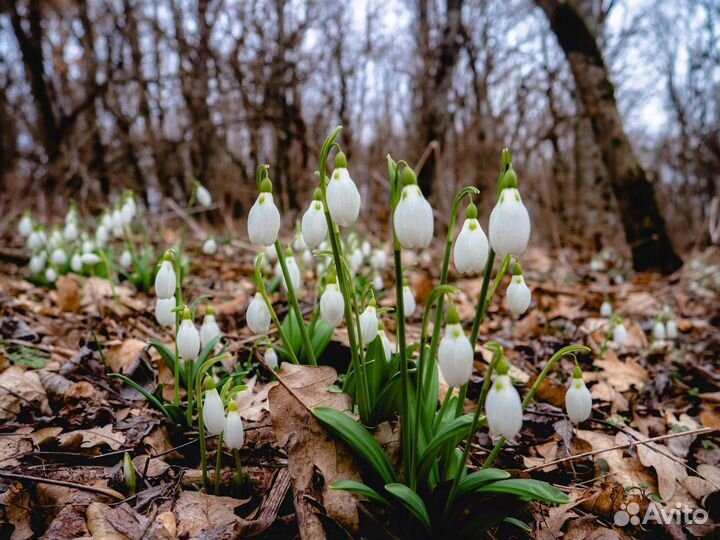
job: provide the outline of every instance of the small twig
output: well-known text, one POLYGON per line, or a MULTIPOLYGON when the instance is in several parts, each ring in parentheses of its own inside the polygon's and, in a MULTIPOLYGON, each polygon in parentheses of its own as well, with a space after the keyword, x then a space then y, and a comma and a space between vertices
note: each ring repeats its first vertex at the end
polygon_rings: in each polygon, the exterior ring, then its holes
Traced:
POLYGON ((61 486, 99 494, 111 497, 117 500, 123 500, 126 498, 122 494, 109 488, 104 488, 95 486, 91 486, 70 482, 45 478, 20 474, 12 473, 0 470, 0 478, 15 480, 22 482, 27 481, 61 486))
POLYGON ((639 445, 645 445, 651 443, 678 437, 687 436, 708 434, 717 431, 715 428, 706 427, 688 431, 672 433, 659 436, 643 440, 636 440, 602 449, 585 452, 564 458, 554 460, 546 463, 533 466, 525 469, 524 472, 530 472, 543 469, 547 467, 570 461, 572 461, 615 450, 624 449, 639 445))

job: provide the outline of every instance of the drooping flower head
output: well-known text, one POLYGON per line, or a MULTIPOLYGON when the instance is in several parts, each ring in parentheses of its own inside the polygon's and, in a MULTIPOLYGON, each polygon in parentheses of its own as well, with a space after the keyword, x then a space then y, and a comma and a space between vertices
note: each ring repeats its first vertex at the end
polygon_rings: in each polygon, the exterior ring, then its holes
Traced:
POLYGON ((607 300, 604 300, 600 308, 600 316, 608 319, 612 316, 613 310, 612 304, 611 304, 610 300, 606 299, 607 300))
MULTIPOLYGON (((294 256, 292 250, 288 247, 285 257, 285 261, 290 282, 295 291, 299 290, 301 283, 301 274, 300 269, 294 256)), ((275 275, 280 279, 281 287, 284 292, 287 292, 287 285, 280 261, 278 261, 275 266, 275 275)))
POLYGON ((204 207, 209 207, 212 203, 212 196, 210 193, 200 182, 196 181, 195 184, 195 196, 199 204, 204 207))
POLYGON ((508 307, 515 316, 520 315, 528 309, 531 301, 531 294, 530 290, 525 283, 521 268, 519 264, 515 264, 513 268, 513 274, 509 285, 506 292, 506 298, 508 307))
POLYGON ((258 334, 266 334, 269 330, 271 319, 271 314, 261 293, 257 291, 250 303, 249 303, 246 314, 246 318, 247 324, 253 333, 258 334))
POLYGON ((458 236, 455 241, 453 252, 454 261, 457 269, 460 273, 475 273, 483 271, 488 257, 489 247, 487 238, 477 218, 478 216, 477 207, 471 202, 468 206, 466 213, 466 219, 458 236))
POLYGON ((177 279, 175 271, 173 267, 173 254, 169 249, 164 255, 159 269, 155 277, 155 289, 157 297, 163 299, 169 298, 175 295, 177 284, 177 279))
POLYGON ((344 299, 340 291, 335 271, 331 270, 328 275, 328 281, 324 291, 320 299, 320 317, 325 323, 333 327, 337 327, 342 322, 345 306, 344 299))
POLYGON ((404 280, 402 291, 403 295, 403 313, 406 318, 411 316, 415 313, 417 306, 415 298, 407 280, 404 280))
POLYGON ((178 330, 176 342, 180 356, 183 360, 195 360, 200 352, 200 335, 192 319, 192 314, 186 306, 183 311, 182 321, 178 330))
POLYGON ((503 357, 497 365, 495 379, 487 396, 485 406, 486 417, 491 434, 498 436, 503 436, 507 439, 513 439, 519 432, 522 426, 522 418, 523 414, 520 397, 508 374, 509 366, 503 357))
POLYGON ((321 191, 316 189, 309 207, 303 216, 301 225, 302 237, 306 245, 311 249, 316 249, 326 237, 328 232, 327 223, 324 212, 324 208, 321 191))
POLYGON ((31 215, 27 212, 23 214, 23 215, 18 223, 18 232, 22 237, 26 238, 32 234, 33 230, 33 223, 31 215))
POLYGON ((518 257, 525 251, 530 236, 531 226, 528 212, 522 201, 518 187, 517 176, 510 165, 499 184, 499 190, 498 201, 491 213, 489 223, 489 236, 492 247, 500 257, 510 254, 518 257))
POLYGON ((279 361, 278 356, 276 352, 272 346, 268 346, 265 350, 263 357, 266 364, 272 369, 277 369, 279 361))
POLYGON ((235 401, 231 401, 228 403, 227 414, 224 430, 224 441, 228 448, 232 450, 240 449, 244 443, 244 429, 242 420, 237 410, 237 405, 235 401))
POLYGON ((226 424, 225 412, 225 408, 216 387, 215 383, 211 377, 207 377, 204 381, 205 394, 202 411, 203 423, 208 434, 211 435, 218 435, 223 432, 226 424))
POLYGON ((204 242, 202 248, 203 253, 207 255, 212 255, 216 253, 218 246, 216 240, 212 237, 208 237, 204 242))
POLYGON ((347 169, 347 163, 346 158, 343 152, 338 152, 335 158, 335 168, 331 176, 328 181, 326 189, 326 198, 330 214, 332 219, 337 225, 345 227, 352 225, 357 220, 361 203, 361 199, 360 194, 347 169))
POLYGON ((215 319, 215 311, 213 306, 208 306, 205 312, 203 321, 200 332, 201 344, 201 348, 205 348, 212 340, 221 335, 220 329, 215 319))
POLYGON ((379 321, 377 315, 375 299, 372 299, 360 316, 360 323, 362 342, 365 346, 367 346, 374 341, 378 333, 378 325, 379 321))
POLYGON ((618 345, 622 346, 627 344, 628 340, 628 333, 626 328, 624 324, 621 320, 618 320, 615 325, 613 329, 612 340, 618 345))
POLYGON ((653 324, 652 333, 653 340, 657 342, 663 342, 666 338, 666 327, 663 321, 658 317, 653 324))
POLYGON ((158 323, 163 326, 172 327, 176 324, 176 315, 173 311, 176 306, 176 300, 175 295, 166 299, 157 298, 156 302, 155 311, 155 317, 158 323))
POLYGON ((453 305, 447 313, 445 332, 438 349, 438 364, 444 378, 449 386, 459 388, 469 382, 472 373, 473 363, 473 348, 461 327, 459 316, 453 305))
POLYGON ((272 188, 272 184, 269 178, 265 176, 260 185, 260 192, 248 215, 248 235, 251 243, 255 245, 269 246, 273 244, 277 239, 280 226, 280 214, 273 200, 272 188))
POLYGON ((418 185, 414 171, 406 166, 403 170, 403 188, 398 202, 393 213, 393 222, 395 233, 403 248, 407 249, 428 247, 432 239, 434 228, 433 213, 432 208, 423 195, 418 185))
POLYGON ((592 407, 592 397, 583 380, 582 371, 577 364, 574 369, 571 383, 566 393, 565 400, 566 408, 568 416, 572 422, 577 423, 583 422, 590 416, 592 407))

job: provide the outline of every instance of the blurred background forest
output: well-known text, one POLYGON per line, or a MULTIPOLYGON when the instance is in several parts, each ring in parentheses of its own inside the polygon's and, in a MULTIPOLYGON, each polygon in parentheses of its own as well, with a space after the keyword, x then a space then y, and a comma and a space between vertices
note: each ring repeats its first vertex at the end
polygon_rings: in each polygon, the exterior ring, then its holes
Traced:
POLYGON ((482 190, 481 206, 485 217, 494 203, 500 149, 510 147, 535 227, 535 239, 551 245, 629 245, 637 269, 676 270, 683 252, 712 242, 709 224, 716 212, 720 165, 720 2, 716 0, 53 0, 0 0, 0 222, 6 226, 28 205, 41 215, 61 215, 71 195, 86 209, 98 209, 127 187, 140 193, 150 209, 160 210, 166 197, 185 200, 196 177, 209 188, 223 210, 214 217, 242 218, 255 198, 255 167, 269 162, 282 211, 302 210, 313 191, 317 152, 327 132, 338 123, 344 126, 342 145, 365 199, 384 203, 363 206, 365 224, 371 228, 387 217, 386 153, 416 164, 421 184, 442 222, 457 187, 473 183, 482 190))

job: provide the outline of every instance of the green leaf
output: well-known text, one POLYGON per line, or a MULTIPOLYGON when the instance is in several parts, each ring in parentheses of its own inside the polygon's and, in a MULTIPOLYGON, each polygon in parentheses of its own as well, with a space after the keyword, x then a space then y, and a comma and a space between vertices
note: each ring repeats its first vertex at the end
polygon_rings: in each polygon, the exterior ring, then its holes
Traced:
POLYGON ((33 369, 41 369, 45 367, 46 363, 46 359, 37 351, 28 347, 22 346, 16 351, 7 353, 8 358, 15 364, 24 366, 33 369))
POLYGON ((420 456, 418 463, 418 478, 423 478, 428 474, 438 455, 446 449, 448 445, 455 446, 458 438, 466 434, 469 428, 472 423, 473 415, 467 414, 457 418, 450 422, 441 426, 440 430, 431 440, 420 456))
POLYGON ((122 374, 112 373, 107 376, 110 378, 117 378, 123 381, 124 383, 133 388, 144 396, 146 400, 159 410, 170 420, 174 420, 173 415, 168 410, 156 397, 151 394, 144 388, 128 377, 122 374))
POLYGON ((311 326, 310 331, 310 338, 314 353, 316 358, 320 358, 327 348, 333 336, 334 328, 321 320, 317 319, 311 326))
POLYGON ((193 385, 194 385, 199 372, 201 366, 206 362, 209 357, 214 351, 218 343, 222 336, 216 336, 204 347, 198 356, 196 360, 193 361, 192 380, 187 383, 193 385))
POLYGON ((506 479, 510 477, 509 473, 503 470, 495 468, 489 468, 473 472, 459 482, 458 487, 458 496, 477 489, 486 484, 500 480, 506 479))
POLYGON ((388 364, 385 358, 385 354, 381 339, 378 335, 368 346, 366 352, 364 365, 367 376, 367 381, 370 397, 371 407, 376 403, 379 394, 384 385, 387 381, 388 371, 388 364))
POLYGON ((385 489, 410 511, 411 514, 418 519, 427 531, 431 530, 430 518, 425 504, 419 495, 407 486, 399 483, 390 483, 385 485, 385 489))
POLYGON ((150 340, 149 345, 155 348, 161 356, 165 362, 170 371, 173 373, 175 372, 175 353, 162 343, 156 340, 150 340))
POLYGON ((346 414, 335 409, 324 407, 316 407, 311 410, 320 423, 338 436, 361 456, 375 471, 385 483, 393 483, 396 479, 394 472, 381 446, 366 429, 346 414))
POLYGON ((367 485, 351 480, 341 480, 330 485, 331 489, 341 490, 365 497, 371 500, 389 507, 391 506, 390 502, 376 491, 367 485))
POLYGON ((289 310, 282 324, 283 331, 289 342, 286 345, 292 349, 296 356, 300 356, 300 352, 302 347, 302 337, 298 323, 293 310, 289 310))
POLYGON ((512 517, 508 517, 503 520, 504 522, 515 526, 528 533, 532 533, 532 529, 529 525, 522 521, 512 517))
POLYGON ((398 410, 402 392, 402 380, 401 375, 398 371, 385 385, 379 394, 376 401, 373 405, 371 417, 374 423, 378 423, 383 420, 390 418, 394 412, 398 410))
POLYGON ((473 491, 476 493, 501 493, 513 495, 525 502, 536 501, 553 504, 565 504, 571 501, 570 497, 561 491, 547 483, 532 479, 513 479, 501 480, 483 485, 473 491))

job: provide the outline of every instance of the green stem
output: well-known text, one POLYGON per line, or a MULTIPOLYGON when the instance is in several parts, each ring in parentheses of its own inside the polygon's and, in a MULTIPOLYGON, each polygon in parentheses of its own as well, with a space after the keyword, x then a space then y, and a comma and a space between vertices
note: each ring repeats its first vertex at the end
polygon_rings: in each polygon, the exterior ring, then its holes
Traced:
POLYGON ((402 384, 401 419, 402 417, 401 434, 403 453, 403 458, 405 478, 410 481, 411 489, 415 489, 415 482, 414 465, 412 461, 413 452, 412 451, 413 445, 417 443, 411 435, 409 413, 409 386, 408 363, 406 348, 405 332, 403 288, 403 280, 401 247, 396 237, 394 243, 394 258, 396 289, 396 318, 398 349, 400 356, 400 361, 402 384))
MULTIPOLYGON (((194 363, 191 359, 185 362, 185 367, 187 386, 187 396, 186 419, 188 427, 192 427, 193 411, 194 406, 193 399, 193 387, 194 385, 192 379, 194 363)), ((176 374, 176 383, 179 378, 179 374, 176 374)), ((176 359, 176 372, 178 363, 176 359)))
MULTIPOLYGON (((177 344, 177 335, 182 315, 181 311, 177 311, 175 319, 174 349, 175 355, 174 384, 174 394, 173 405, 179 406, 180 402, 180 383, 179 368, 180 364, 179 351, 177 344)), ((176 276, 176 306, 183 306, 182 281, 181 251, 178 251, 175 255, 173 263, 176 276)), ((188 377, 187 386, 191 386, 193 383, 188 377)), ((191 425, 192 413, 190 413, 190 421, 188 424, 189 428, 191 425)), ((188 400, 188 407, 190 407, 190 403, 188 400)))
POLYGON ((223 434, 222 432, 218 435, 217 442, 217 450, 215 471, 214 486, 214 492, 217 497, 220 493, 220 482, 222 463, 222 456, 223 434))
POLYGON ((317 364, 314 351, 310 340, 305 322, 288 270, 285 257, 281 243, 278 238, 275 242, 275 247, 282 272, 285 281, 287 293, 291 306, 295 313, 300 330, 306 353, 311 365, 316 366, 317 364))
POLYGON ((206 445, 204 425, 202 387, 202 375, 199 373, 196 381, 196 399, 198 414, 198 427, 200 448, 202 477, 203 481, 203 486, 207 489, 209 482, 207 471, 207 464, 206 445))

